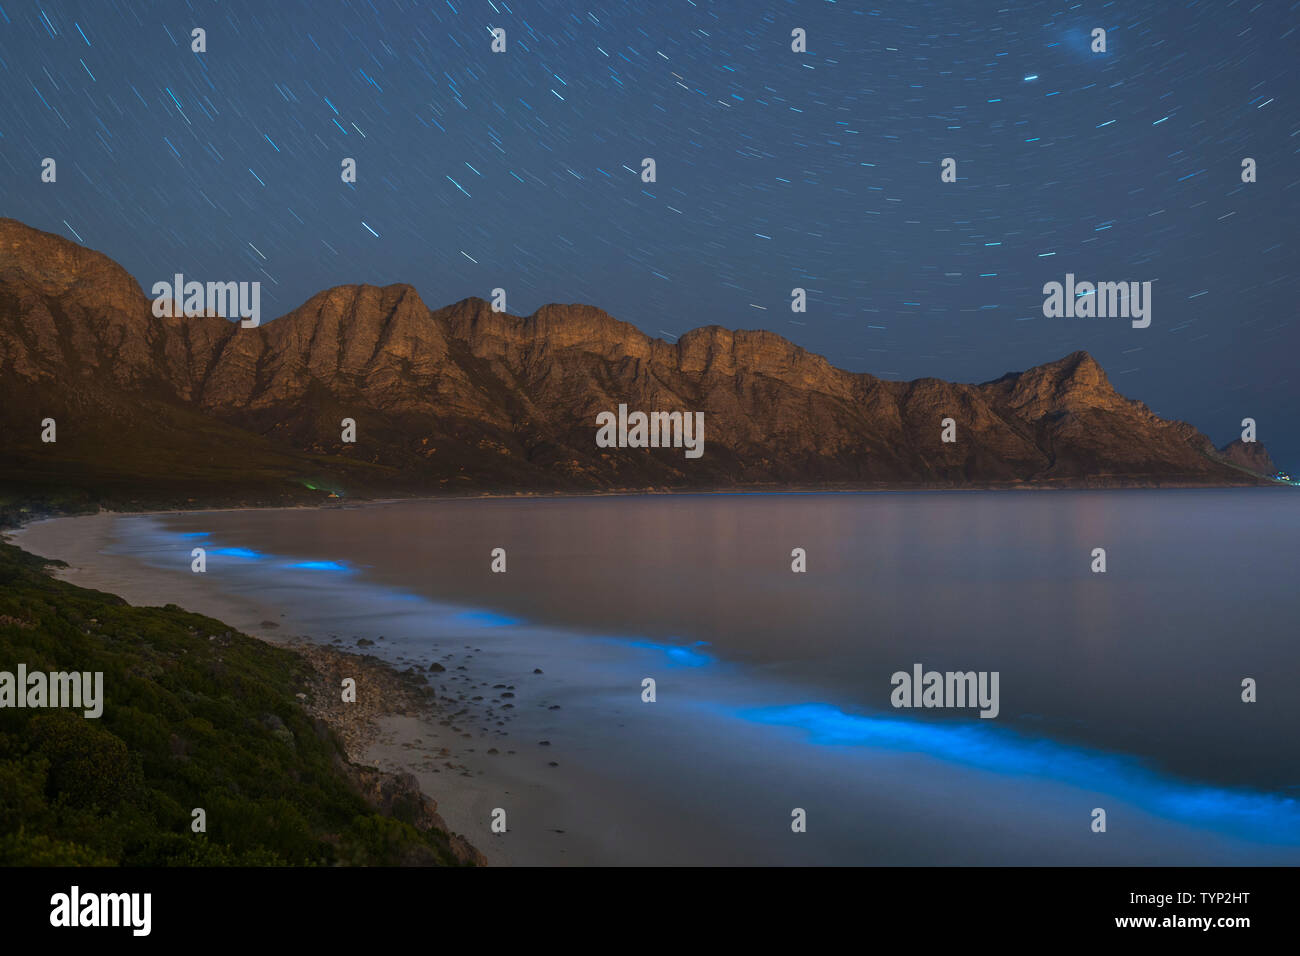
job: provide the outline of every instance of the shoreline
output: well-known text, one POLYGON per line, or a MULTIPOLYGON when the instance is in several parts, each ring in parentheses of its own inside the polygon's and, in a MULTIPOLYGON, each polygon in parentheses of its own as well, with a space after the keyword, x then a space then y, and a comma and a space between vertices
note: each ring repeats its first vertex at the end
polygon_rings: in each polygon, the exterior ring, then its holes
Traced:
MULTIPOLYGON (((9 537, 20 547, 73 564, 55 576, 153 606, 161 598, 229 623, 269 643, 323 655, 330 668, 377 668, 383 679, 400 682, 416 676, 437 685, 438 700, 427 711, 398 692, 367 703, 348 749, 356 765, 413 776, 423 792, 435 795, 449 831, 469 839, 495 865, 654 865, 724 861, 730 865, 983 863, 1032 865, 1131 864, 1144 852, 1139 846, 1101 849, 1073 835, 1043 847, 1028 839, 1013 846, 983 840, 963 848, 959 816, 939 822, 939 791, 967 790, 965 815, 977 820, 1005 805, 1006 770, 1044 746, 1058 756, 1031 785, 1035 833, 1055 826, 1068 803, 1091 798, 1079 769, 1099 755, 1050 737, 1021 748, 1014 733, 990 732, 993 760, 971 760, 962 736, 926 721, 902 721, 889 713, 808 705, 807 690, 716 659, 676 671, 660 704, 646 709, 633 691, 644 674, 679 665, 668 645, 617 636, 576 637, 559 627, 533 623, 517 628, 492 602, 447 604, 411 593, 410 587, 339 576, 337 567, 298 572, 282 541, 224 540, 253 548, 211 568, 220 576, 190 575, 187 538, 199 533, 165 520, 182 513, 170 510, 153 515, 105 513, 31 522, 9 537), (815 794, 834 793, 819 812, 818 836, 790 842, 780 819, 815 794), (510 827, 504 835, 491 833, 491 815, 507 807, 510 827), (847 750, 823 735, 825 727, 858 738, 847 750), (117 539, 137 552, 110 551, 118 521, 117 539), (933 807, 918 825, 916 805, 933 807), (879 814, 889 827, 862 825, 879 814), (727 814, 710 814, 705 807, 729 807, 727 814)), ((1191 780, 1126 771, 1123 753, 1097 762, 1116 807, 1135 797, 1127 812, 1149 819, 1151 803, 1172 792, 1181 800, 1213 792, 1191 780)), ((1148 842, 1181 864, 1241 857, 1243 840, 1187 820, 1149 821, 1155 831, 1148 842), (1203 849, 1188 849, 1191 836, 1209 838, 1203 849)), ((1258 805, 1283 820, 1295 812, 1265 794, 1258 805)), ((1293 859, 1287 846, 1263 846, 1259 861, 1293 859)), ((298 557, 334 557, 305 548, 298 557)))
MULTIPOLYGON (((480 740, 469 741, 460 700, 432 690, 419 702, 410 690, 417 675, 413 667, 369 653, 358 653, 294 627, 293 610, 222 590, 207 589, 186 577, 168 573, 124 554, 110 552, 116 520, 148 515, 101 511, 94 514, 34 518, 19 527, 0 531, 7 542, 29 553, 68 565, 48 568, 47 573, 70 584, 118 596, 133 606, 177 606, 215 619, 248 636, 302 655, 321 677, 347 675, 357 679, 357 704, 342 704, 337 682, 325 687, 330 705, 313 707, 298 701, 309 713, 322 719, 338 734, 352 763, 352 776, 372 800, 392 789, 370 784, 366 775, 378 771, 417 785, 439 827, 463 847, 465 857, 490 865, 564 865, 617 864, 618 860, 597 841, 576 835, 573 823, 541 829, 511 827, 504 835, 491 832, 492 811, 526 797, 530 818, 567 821, 566 800, 553 781, 555 762, 527 757, 524 744, 479 749, 480 740)), ((221 511, 300 510, 229 508, 221 511)), ((149 515, 175 515, 172 509, 149 515)), ((369 640, 362 647, 383 647, 369 640)))
POLYGON ((1247 473, 1254 481, 1237 483, 1149 482, 1112 481, 1103 477, 1092 483, 1077 483, 1076 479, 1064 480, 1072 483, 1019 482, 956 486, 940 485, 861 487, 805 487, 796 486, 700 490, 661 488, 599 490, 493 492, 340 498, 337 503, 318 501, 289 504, 246 504, 120 510, 100 504, 95 511, 24 511, 16 523, 0 526, 0 535, 17 534, 38 523, 64 518, 85 518, 99 516, 172 516, 240 512, 309 511, 353 510, 366 507, 418 502, 441 503, 481 500, 574 500, 619 497, 725 497, 956 494, 1007 492, 1229 491, 1291 488, 1300 486, 1300 482, 1287 483, 1253 473, 1247 473))
MULTIPOLYGON (((431 790, 403 757, 414 741, 417 745, 442 712, 431 690, 417 686, 409 674, 379 657, 351 652, 298 635, 267 633, 272 607, 245 601, 227 593, 213 599, 181 587, 185 594, 174 594, 173 580, 168 603, 213 618, 253 638, 302 656, 317 676, 310 701, 301 694, 298 702, 309 715, 323 721, 338 737, 351 764, 347 774, 369 803, 385 808, 403 797, 421 804, 422 823, 445 830, 459 859, 481 865, 508 862, 501 854, 488 855, 445 818, 450 810, 459 818, 463 802, 437 788, 431 790), (341 673, 355 678, 358 690, 356 705, 344 705, 332 679, 341 673)), ((133 606, 165 606, 148 596, 154 592, 147 566, 133 561, 134 567, 110 571, 102 563, 116 513, 102 512, 95 514, 38 519, 0 533, 10 544, 43 558, 65 562, 67 567, 49 567, 46 573, 69 584, 118 596, 133 606)))

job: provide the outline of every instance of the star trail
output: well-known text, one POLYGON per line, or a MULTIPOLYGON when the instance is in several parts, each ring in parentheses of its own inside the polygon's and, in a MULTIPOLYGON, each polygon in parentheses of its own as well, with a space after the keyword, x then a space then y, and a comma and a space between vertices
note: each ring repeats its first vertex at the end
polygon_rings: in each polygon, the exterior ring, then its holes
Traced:
POLYGON ((266 316, 280 315, 332 284, 410 282, 432 308, 504 287, 511 313, 526 314, 548 302, 588 302, 669 341, 698 325, 770 329, 844 367, 885 377, 984 381, 1086 348, 1103 364, 1117 389, 1226 443, 1251 416, 1279 466, 1300 467, 1300 429, 1296 429, 1297 277, 1300 3, 655 2, 650 3, 361 0, 59 3, 0 0, 0 213, 74 240, 119 260, 146 288, 173 275, 261 281, 266 316), (1153 283, 1154 321, 1144 330, 1115 319, 1044 318, 1043 285, 1069 274, 1153 283), (792 288, 807 290, 807 312, 791 313, 792 288), (44 158, 57 160, 57 182, 40 181, 44 158), (1241 181, 1245 157, 1258 163, 1258 182, 1241 181), (356 183, 340 181, 344 159, 356 159, 356 183), (807 53, 791 50, 793 29, 806 30, 807 53), (1106 29, 1106 52, 1090 49, 1093 29, 1106 29), (940 181, 943 159, 956 160, 955 182, 940 181), (193 29, 206 31, 206 51, 191 51, 193 29), (491 52, 495 28, 506 30, 506 51, 491 52), (656 181, 641 181, 643 159, 655 160, 656 181))

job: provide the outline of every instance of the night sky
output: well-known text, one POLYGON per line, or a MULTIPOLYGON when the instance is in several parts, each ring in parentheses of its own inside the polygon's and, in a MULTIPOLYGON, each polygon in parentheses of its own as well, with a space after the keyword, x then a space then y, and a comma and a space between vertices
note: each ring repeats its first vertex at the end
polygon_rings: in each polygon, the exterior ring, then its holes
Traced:
POLYGON ((1123 392, 1226 443, 1249 415, 1280 466, 1300 471, 1296 226, 1300 203, 1300 3, 1274 2, 775 2, 430 0, 159 2, 0 2, 0 213, 81 242, 122 262, 146 289, 178 272, 199 281, 261 280, 263 322, 333 284, 410 282, 432 308, 503 286, 510 313, 527 314, 546 302, 588 302, 667 340, 699 325, 771 329, 849 369, 885 377, 983 381, 1086 348, 1123 392), (1070 272, 1085 281, 1154 281, 1152 326, 1135 330, 1126 319, 1045 319, 1042 286, 1070 272), (808 290, 807 313, 790 312, 793 287, 808 290), (42 158, 57 160, 57 183, 40 182, 42 158), (944 157, 957 159, 957 183, 939 181, 944 157), (506 53, 491 53, 491 27, 506 29, 506 53), (343 158, 357 159, 357 184, 340 181, 343 158), (1258 182, 1241 182, 1242 158, 1257 160, 1258 182), (1107 53, 1090 51, 1092 28, 1106 29, 1107 53), (808 53, 791 52, 792 29, 806 29, 808 53), (192 28, 206 29, 207 52, 191 52, 192 28), (642 158, 656 160, 657 183, 641 182, 642 158))

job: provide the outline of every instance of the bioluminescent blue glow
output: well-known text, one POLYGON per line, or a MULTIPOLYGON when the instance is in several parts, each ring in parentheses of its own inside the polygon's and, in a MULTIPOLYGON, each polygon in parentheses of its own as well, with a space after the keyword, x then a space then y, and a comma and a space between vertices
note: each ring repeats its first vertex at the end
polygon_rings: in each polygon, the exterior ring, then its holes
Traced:
MULTIPOLYGON (((293 569, 340 572, 348 572, 352 570, 346 563, 329 560, 304 560, 289 562, 286 566, 293 569)), ((240 558, 253 561, 266 561, 275 557, 249 548, 237 547, 208 548, 210 554, 240 558)), ((210 532, 194 532, 178 533, 178 537, 185 538, 208 537, 210 532)))
POLYGON ((475 610, 459 612, 453 616, 453 621, 471 626, 481 628, 488 628, 517 626, 523 623, 520 619, 513 618, 509 616, 487 611, 475 610))
POLYGON ((319 560, 310 560, 290 564, 289 567, 297 569, 333 571, 340 572, 346 572, 351 570, 348 566, 339 562, 319 560))
POLYGON ((670 664, 679 666, 698 667, 713 663, 717 659, 693 648, 707 646, 707 642, 698 641, 689 647, 659 643, 646 640, 632 640, 624 642, 627 646, 654 650, 663 654, 670 664))
POLYGON ((1135 758, 1090 751, 1043 739, 1027 738, 1015 732, 978 725, 958 725, 851 714, 823 702, 737 710, 733 715, 749 722, 802 729, 814 745, 872 747, 887 750, 919 753, 933 758, 1004 775, 1025 776, 1111 795, 1157 816, 1268 844, 1300 845, 1300 802, 1293 798, 1209 786, 1164 776, 1140 764, 1135 758))
POLYGON ((248 548, 232 547, 211 549, 210 554, 243 558, 251 560, 262 560, 266 557, 262 553, 248 548))

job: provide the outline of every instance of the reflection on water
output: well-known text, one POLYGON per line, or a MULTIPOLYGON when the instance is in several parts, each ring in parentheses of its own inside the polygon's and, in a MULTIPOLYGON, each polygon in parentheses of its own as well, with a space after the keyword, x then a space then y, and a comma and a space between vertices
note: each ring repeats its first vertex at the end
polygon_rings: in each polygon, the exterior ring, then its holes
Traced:
MULTIPOLYGON (((889 709, 890 674, 919 662, 938 671, 1000 671, 1003 725, 1105 749, 1147 755, 1169 770, 1205 780, 1279 788, 1300 783, 1300 643, 1295 632, 1300 610, 1300 495, 1271 490, 624 497, 420 502, 334 511, 227 512, 170 519, 172 530, 219 532, 220 554, 273 552, 365 571, 367 579, 516 618, 679 644, 707 641, 711 653, 821 690, 820 698, 848 708, 889 709), (1259 680, 1259 703, 1242 704, 1239 689, 1245 676, 1259 680), (508 573, 492 574, 489 554, 499 546, 508 552, 508 573), (806 549, 808 573, 791 573, 791 550, 806 549), (1108 571, 1093 574, 1091 552, 1106 548, 1108 571)), ((912 711, 921 720, 967 719, 944 711, 912 711)))
MULTIPOLYGON (((643 665, 619 664, 617 655, 644 655, 673 677, 657 713, 681 717, 680 746, 664 750, 666 779, 688 787, 675 754, 712 747, 709 764, 723 790, 757 773, 785 781, 796 771, 842 790, 843 804, 821 809, 851 822, 866 786, 878 787, 878 754, 922 754, 951 767, 1102 794, 1162 819, 1280 848, 1300 844, 1300 694, 1300 650, 1295 639, 1300 499, 1284 491, 1206 491, 697 496, 411 502, 349 510, 210 513, 167 518, 170 533, 210 537, 209 571, 228 561, 272 575, 286 568, 330 576, 338 588, 384 584, 389 595, 417 595, 456 609, 439 619, 442 629, 495 635, 558 651, 571 639, 608 647, 618 680, 638 687, 643 665), (973 710, 891 709, 890 675, 919 663, 938 671, 999 672, 1000 716, 982 721, 973 710), (1258 681, 1259 703, 1241 702, 1241 681, 1258 681), (508 573, 489 570, 496 547, 508 552, 508 573), (807 573, 790 571, 795 547, 807 552, 807 573), (1092 551, 1106 549, 1107 573, 1092 573, 1092 551)), ((607 739, 610 777, 633 777, 645 770, 645 752, 625 745, 636 724, 610 726, 591 690, 566 706, 566 714, 588 703, 588 734, 607 739)), ((826 852, 900 860, 951 859, 951 850, 937 838, 928 850, 887 831, 904 823, 898 818, 826 852)), ((929 801, 943 785, 922 776, 911 781, 929 801)))

